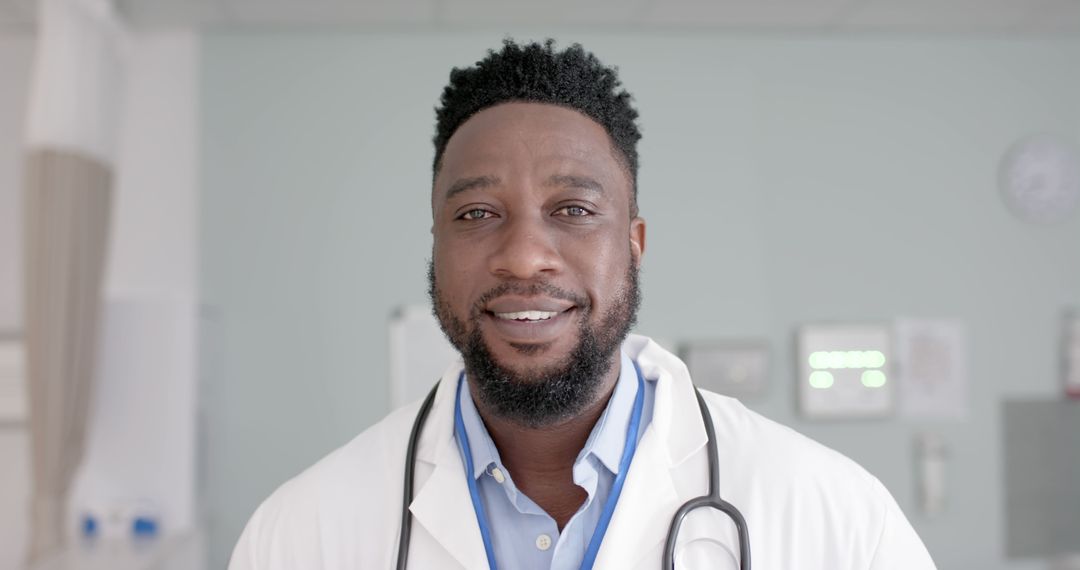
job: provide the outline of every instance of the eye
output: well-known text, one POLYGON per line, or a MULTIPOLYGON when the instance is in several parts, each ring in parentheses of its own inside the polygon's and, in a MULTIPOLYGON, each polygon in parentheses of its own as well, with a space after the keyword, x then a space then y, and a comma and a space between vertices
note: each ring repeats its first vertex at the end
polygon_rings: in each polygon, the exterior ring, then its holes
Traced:
POLYGON ((469 221, 475 221, 493 217, 493 213, 487 210, 480 208, 475 208, 466 211, 457 218, 459 219, 469 221))
POLYGON ((591 215, 593 213, 580 206, 572 205, 560 208, 556 212, 557 215, 564 215, 572 217, 582 217, 591 215))

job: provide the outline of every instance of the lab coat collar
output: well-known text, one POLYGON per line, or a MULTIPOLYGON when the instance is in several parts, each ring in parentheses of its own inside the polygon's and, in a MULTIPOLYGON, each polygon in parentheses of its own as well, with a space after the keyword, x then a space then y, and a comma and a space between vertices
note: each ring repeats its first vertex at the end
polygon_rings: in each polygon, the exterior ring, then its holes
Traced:
POLYGON ((667 468, 675 468, 705 445, 708 439, 699 410, 694 388, 688 370, 682 361, 647 337, 639 335, 630 335, 623 345, 623 349, 639 366, 646 381, 656 382, 655 402, 652 419, 647 429, 657 431, 667 457, 667 468))
POLYGON ((464 466, 453 436, 453 416, 457 382, 464 365, 459 358, 443 375, 439 383, 434 402, 418 444, 415 493, 410 509, 418 523, 424 527, 439 544, 465 568, 487 568, 486 554, 467 485, 464 466), (424 473, 431 473, 425 481, 424 473))
MULTIPOLYGON (((632 463, 613 518, 597 557, 595 568, 637 568, 643 559, 653 553, 666 537, 672 516, 682 503, 691 498, 679 496, 672 477, 673 471, 705 445, 707 438, 688 371, 680 360, 647 337, 631 335, 623 345, 623 349, 637 362, 646 381, 656 382, 655 397, 652 420, 643 435, 632 463)), ((705 494, 708 490, 703 488, 699 494, 705 494)))
MULTIPOLYGON (((688 371, 680 360, 645 336, 630 335, 621 348, 639 365, 646 381, 656 382, 655 399, 652 419, 640 441, 612 520, 596 561, 596 568, 631 568, 656 548, 666 535, 672 514, 688 497, 678 497, 671 472, 706 444, 707 439, 688 371)), ((443 375, 426 425, 418 446, 417 461, 426 464, 426 469, 418 469, 416 496, 410 508, 417 521, 465 568, 486 567, 486 556, 467 487, 463 464, 453 436, 454 387, 464 365, 459 359, 443 375), (425 482, 420 473, 431 472, 425 482), (463 518, 462 513, 474 514, 463 518)))

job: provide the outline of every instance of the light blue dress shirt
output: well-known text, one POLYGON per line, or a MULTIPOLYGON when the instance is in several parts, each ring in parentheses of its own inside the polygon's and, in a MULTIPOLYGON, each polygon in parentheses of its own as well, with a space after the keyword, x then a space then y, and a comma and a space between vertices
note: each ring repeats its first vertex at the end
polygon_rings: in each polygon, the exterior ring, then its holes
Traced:
MULTIPOLYGON (((625 444, 638 382, 634 365, 626 353, 621 353, 619 378, 606 408, 594 427, 573 466, 573 481, 587 492, 586 500, 560 533, 555 520, 515 486, 512 475, 504 465, 467 389, 460 390, 460 402, 463 424, 470 444, 477 483, 488 519, 497 568, 529 570, 570 570, 579 568, 619 469, 619 463, 625 444)), ((645 390, 639 438, 651 420, 655 387, 654 382, 644 381, 645 390)), ((459 451, 464 452, 459 441, 459 451)))

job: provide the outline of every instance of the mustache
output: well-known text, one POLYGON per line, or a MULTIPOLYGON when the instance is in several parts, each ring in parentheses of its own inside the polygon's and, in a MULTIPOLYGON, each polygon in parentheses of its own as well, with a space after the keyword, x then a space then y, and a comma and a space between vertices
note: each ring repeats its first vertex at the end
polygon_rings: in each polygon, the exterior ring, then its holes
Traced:
POLYGON ((473 305, 471 315, 472 319, 478 319, 485 311, 484 307, 493 300, 499 297, 510 294, 522 296, 545 296, 570 302, 586 313, 591 309, 591 303, 587 297, 558 287, 546 282, 534 282, 506 281, 484 292, 473 305))

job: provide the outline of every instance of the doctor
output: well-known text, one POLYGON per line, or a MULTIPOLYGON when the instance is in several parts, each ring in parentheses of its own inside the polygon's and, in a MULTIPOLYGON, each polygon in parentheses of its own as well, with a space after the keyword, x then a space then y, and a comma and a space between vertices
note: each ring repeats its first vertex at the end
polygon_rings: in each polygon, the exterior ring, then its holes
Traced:
MULTIPOLYGON (((710 443, 688 369, 677 358, 645 337, 629 335, 639 304, 638 274, 646 244, 646 225, 637 208, 637 113, 614 72, 578 46, 559 51, 552 45, 507 43, 471 68, 453 70, 437 111, 432 207, 434 248, 428 279, 435 313, 446 335, 464 357, 441 377, 410 462, 406 452, 420 402, 396 411, 277 490, 256 510, 234 550, 231 570, 389 569, 401 562, 413 569, 657 569, 661 563, 672 518, 682 504, 709 491, 709 445, 717 449, 719 494, 744 515, 754 568, 773 570, 924 570, 935 566, 893 498, 877 479, 847 458, 746 409, 736 400, 704 392, 715 435, 710 443), (399 552, 405 465, 414 465, 407 549, 399 552)), ((716 510, 700 509, 689 514, 673 550, 677 569, 739 568, 740 544, 734 520, 716 510)))

